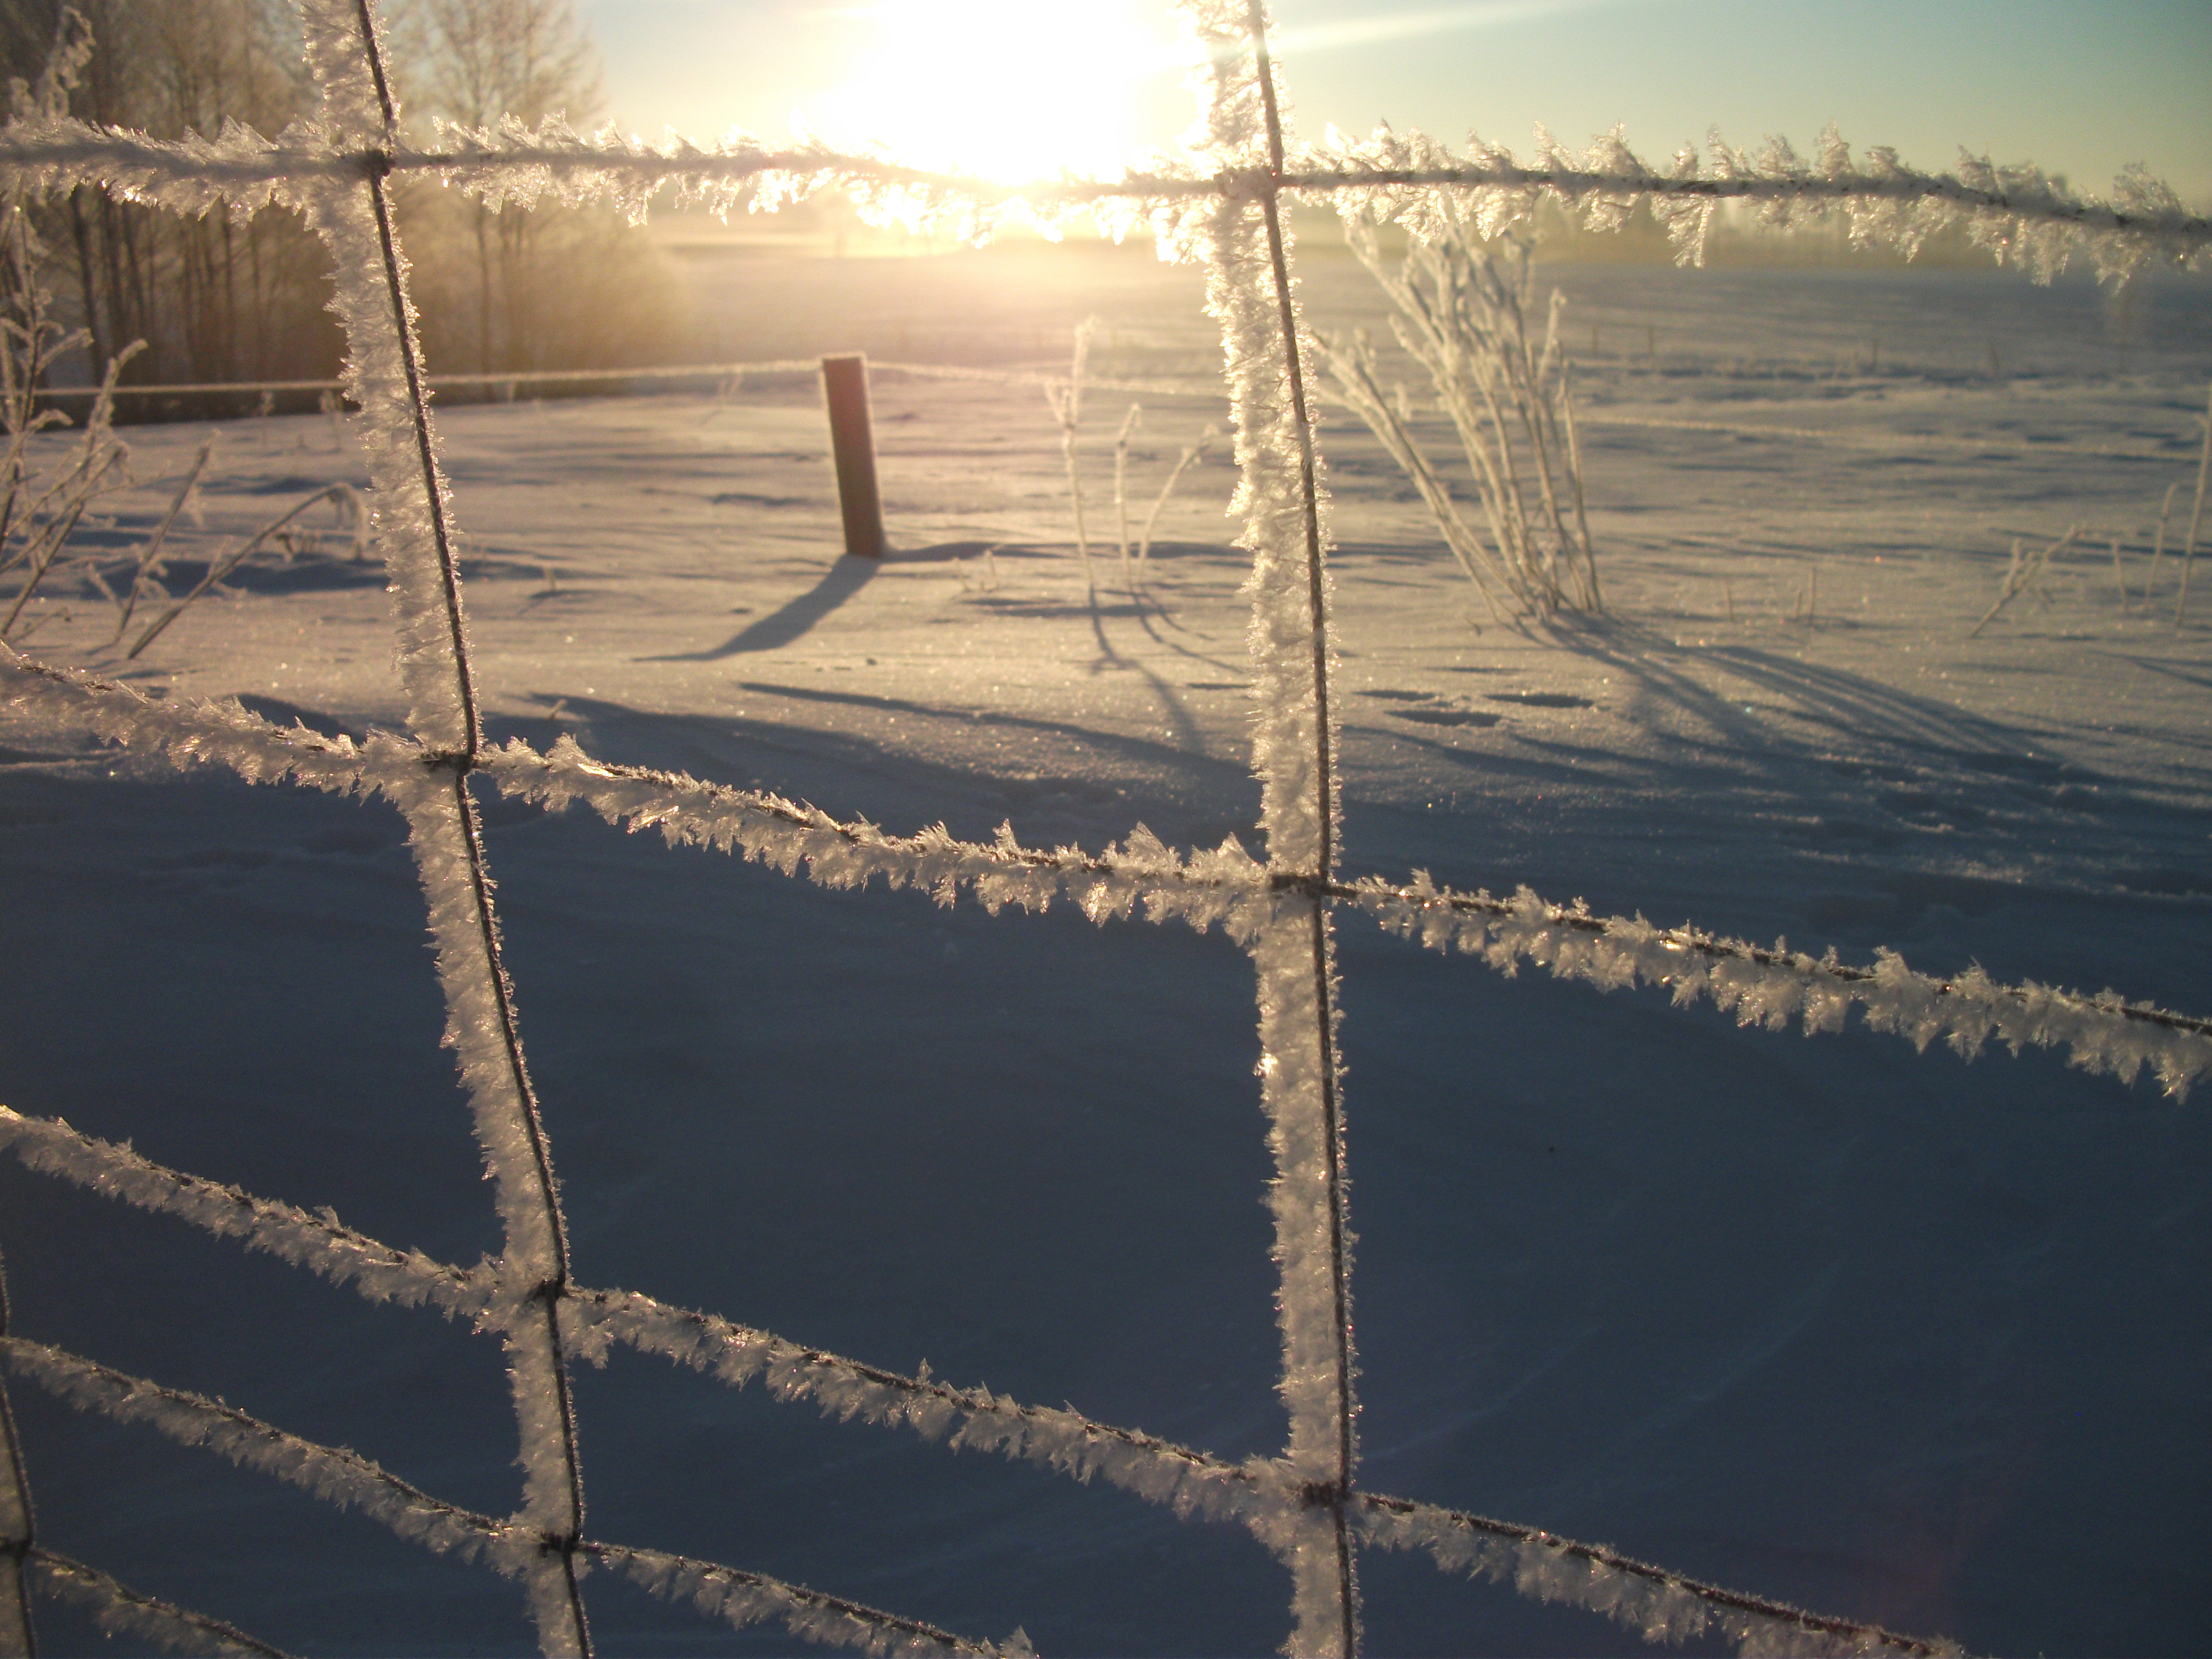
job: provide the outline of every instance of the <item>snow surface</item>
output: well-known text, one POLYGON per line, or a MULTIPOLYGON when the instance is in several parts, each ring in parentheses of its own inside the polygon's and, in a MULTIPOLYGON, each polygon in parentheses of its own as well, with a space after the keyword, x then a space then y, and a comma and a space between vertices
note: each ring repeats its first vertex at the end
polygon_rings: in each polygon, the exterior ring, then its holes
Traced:
MULTIPOLYGON (((1334 508, 1346 872, 1541 894, 1820 951, 2101 989, 2204 1013, 2212 630, 2174 625, 2171 551, 2154 608, 2119 604, 2108 534, 2139 592, 2160 495, 2192 476, 2212 344, 2204 283, 2146 281, 2121 300, 1977 272, 1675 271, 1586 265, 1546 273, 1567 290, 1608 618, 1515 632, 1492 623, 1377 445, 1323 409, 1334 508), (2085 537, 1974 641, 2015 537, 2047 543, 2080 522, 2085 537)), ((1364 1485, 1612 1543, 1688 1573, 1988 1650, 2175 1650, 2192 1642, 2207 1536, 2206 1103, 2072 1073, 2049 1053, 1961 1060, 1860 1030, 1810 1039, 1422 951, 1340 919, 1364 1485)), ((1284 1444, 1249 963, 1219 935, 822 888, 485 793, 491 864, 579 1274, 856 1358, 1148 1430, 1237 1462, 1284 1444)), ((1100 848, 1143 823, 1177 849, 1256 842, 1243 581, 1218 459, 1187 474, 1134 604, 1111 548, 1110 441, 1132 397, 1147 406, 1129 471, 1139 506, 1224 400, 1198 274, 1128 249, 1010 246, 910 261, 695 254, 687 271, 720 357, 826 350, 1052 372, 1076 320, 1099 314, 1091 374, 1161 388, 1085 398, 1096 604, 1076 562, 1057 428, 1036 385, 877 375, 890 561, 842 561, 817 391, 787 374, 696 394, 444 410, 477 666, 491 733, 776 791, 886 828, 1100 848)), ((452 1069, 404 824, 391 807, 160 767, 19 724, 6 732, 0 1099, 463 1266, 501 1246, 452 1069)), ((591 1534, 720 1560, 1048 1652, 1264 1652, 1283 1638, 1285 1577, 1252 1538, 1027 1465, 964 1456, 619 1351, 576 1379, 591 1534)), ((514 1508, 514 1426, 493 1343, 422 1311, 362 1304, 286 1266, 9 1165, 3 1232, 18 1332, 237 1406, 489 1515, 514 1508)), ((42 1537, 142 1588, 310 1651, 522 1650, 532 1635, 511 1589, 291 1492, 15 1388, 42 1537)), ((136 663, 118 660, 92 591, 56 590, 27 648, 167 696, 218 696, 356 738, 404 716, 381 576, 336 537, 194 607, 136 663)), ((1375 1651, 1599 1652, 1636 1644, 1607 1624, 1370 1550, 1362 1568, 1375 1651)), ((370 482, 327 420, 232 422, 185 550, 204 556, 328 481, 370 482)), ((731 1633, 592 1573, 585 1588, 609 1650, 731 1651, 731 1633)), ((119 552, 158 517, 205 428, 131 429, 140 489, 107 536, 119 552)), ((1312 326, 1380 322, 1364 275, 1310 231, 1300 257, 1312 326)))

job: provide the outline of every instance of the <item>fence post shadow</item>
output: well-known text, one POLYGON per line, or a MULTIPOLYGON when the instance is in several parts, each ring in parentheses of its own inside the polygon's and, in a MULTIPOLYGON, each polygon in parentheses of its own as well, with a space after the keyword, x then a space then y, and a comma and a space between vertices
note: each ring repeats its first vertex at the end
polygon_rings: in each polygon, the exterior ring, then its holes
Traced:
POLYGON ((814 586, 785 603, 774 612, 753 621, 721 644, 702 651, 642 656, 634 660, 647 662, 714 661, 737 655, 774 651, 797 641, 867 585, 886 565, 906 563, 954 563, 981 553, 987 544, 975 542, 954 542, 919 548, 884 551, 876 557, 846 553, 835 559, 814 586))
POLYGON ((786 603, 774 612, 753 621, 720 645, 702 651, 644 656, 636 660, 652 662, 714 661, 735 655, 775 650, 797 641, 867 584, 883 567, 883 559, 845 554, 835 560, 815 586, 786 603))

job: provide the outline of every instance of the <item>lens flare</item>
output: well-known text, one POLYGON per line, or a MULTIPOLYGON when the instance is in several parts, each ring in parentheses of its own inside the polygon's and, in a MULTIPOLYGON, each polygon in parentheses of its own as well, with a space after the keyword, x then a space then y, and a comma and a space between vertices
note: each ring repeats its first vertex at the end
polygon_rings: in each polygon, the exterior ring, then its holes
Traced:
POLYGON ((806 126, 840 145, 881 144, 902 161, 1009 181, 1048 176, 1064 169, 1081 173, 1117 173, 1137 149, 1142 106, 1149 84, 1176 68, 1176 50, 1163 25, 1124 0, 1082 6, 1036 3, 1034 0, 889 0, 868 12, 871 37, 850 77, 797 112, 806 126))

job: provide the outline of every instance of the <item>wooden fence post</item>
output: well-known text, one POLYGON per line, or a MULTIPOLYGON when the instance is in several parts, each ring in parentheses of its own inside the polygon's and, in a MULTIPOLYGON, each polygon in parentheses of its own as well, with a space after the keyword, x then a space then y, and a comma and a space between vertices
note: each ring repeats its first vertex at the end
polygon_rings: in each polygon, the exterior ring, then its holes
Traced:
POLYGON ((847 555, 880 559, 885 551, 885 541, 876 472, 865 356, 858 354, 823 357, 822 368, 847 555))

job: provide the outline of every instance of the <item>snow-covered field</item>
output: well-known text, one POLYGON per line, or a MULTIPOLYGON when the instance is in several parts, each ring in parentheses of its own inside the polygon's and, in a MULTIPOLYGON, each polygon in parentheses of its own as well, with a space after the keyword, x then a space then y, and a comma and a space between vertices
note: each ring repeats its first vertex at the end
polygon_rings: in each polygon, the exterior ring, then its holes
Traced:
MULTIPOLYGON (((1362 428, 1330 421, 1347 873, 1408 873, 1825 948, 2212 1010, 2212 570, 2179 628, 2172 557, 2142 596, 2160 496, 2193 472, 2212 351, 2206 284, 2148 281, 2123 300, 1978 271, 1669 271, 1563 266, 1607 616, 1500 627, 1443 554, 1419 502, 1362 428), (1975 639, 2017 537, 2042 546, 2079 523, 2084 536, 1975 639)), ((1423 952, 1350 915, 1341 932, 1365 1485, 1617 1545, 1690 1574, 1993 1651, 2181 1652, 2199 1644, 2212 1471, 2208 1105, 2071 1072, 2051 1053, 1962 1060, 1860 1030, 1812 1039, 1423 952)), ((1077 558, 1055 427, 1035 385, 878 374, 874 404, 893 558, 842 561, 817 391, 791 375, 701 393, 450 408, 441 417, 491 730, 809 799, 842 817, 1097 848, 1144 823, 1177 848, 1252 838, 1241 556, 1227 544, 1222 453, 1186 477, 1134 601, 1115 553, 1110 439, 1133 398, 1132 520, 1222 402, 1197 272, 1085 245, 902 260, 696 252, 686 271, 718 358, 860 349, 894 361, 1052 370, 1077 319, 1102 318, 1092 374, 1155 389, 1088 394, 1084 457, 1096 599, 1077 558)), ((824 890, 571 815, 490 805, 490 858, 582 1279, 637 1289, 862 1358, 1143 1427, 1232 1458, 1276 1450, 1283 1435, 1249 960, 1218 934, 824 890)), ((1 1101, 464 1263, 498 1237, 448 1054, 401 821, 390 809, 128 762, 21 723, 0 733, 1 1101)), ((592 1534, 728 1561, 1049 1653, 1260 1653, 1282 1640, 1285 1578, 1253 1540, 1036 1468, 941 1449, 622 1353, 578 1382, 592 1534)), ((496 1345, 9 1165, 0 1172, 14 1328, 361 1450, 438 1494, 498 1514, 514 1505, 514 1431, 496 1345)), ((46 1541, 307 1652, 491 1651, 529 1644, 514 1589, 249 1474, 15 1389, 46 1541)), ((399 719, 380 574, 332 537, 197 605, 134 663, 88 585, 36 606, 30 654, 352 733, 399 719)), ((1370 1647, 1381 1654, 1628 1650, 1632 1635, 1403 1556, 1364 1563, 1370 1647)), ((328 420, 231 424, 180 567, 362 463, 328 420)), ((780 1651, 596 1576, 586 1586, 606 1651, 780 1651)), ((156 518, 204 428, 138 428, 118 552, 156 518)), ((1316 246, 1303 267, 1316 326, 1380 325, 1379 299, 1348 257, 1316 246)), ((100 1639, 48 1615, 53 1651, 100 1639)))

